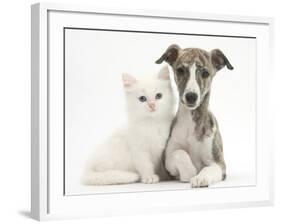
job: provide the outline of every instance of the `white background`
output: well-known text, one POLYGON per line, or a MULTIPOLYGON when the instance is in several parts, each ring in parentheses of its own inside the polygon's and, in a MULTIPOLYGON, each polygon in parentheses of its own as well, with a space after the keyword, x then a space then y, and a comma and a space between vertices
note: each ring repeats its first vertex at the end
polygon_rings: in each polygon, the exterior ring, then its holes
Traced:
MULTIPOLYGON (((120 74, 127 72, 137 77, 153 75, 166 63, 158 66, 154 63, 162 54, 170 44, 176 43, 183 48, 190 47, 198 47, 210 51, 215 48, 221 49, 229 59, 235 69, 230 72, 226 67, 217 73, 213 81, 212 87, 210 108, 217 118, 223 139, 225 156, 227 167, 227 180, 217 184, 212 187, 226 187, 255 185, 256 147, 255 131, 256 109, 256 99, 255 95, 256 87, 256 40, 247 38, 199 36, 162 34, 156 34, 85 30, 65 30, 66 53, 65 60, 66 71, 65 76, 66 96, 65 100, 66 104, 65 112, 66 120, 66 194, 73 194, 94 193, 102 188, 94 186, 80 186, 81 173, 89 156, 94 155, 97 148, 117 127, 122 125, 126 117, 124 106, 124 97, 120 74)), ((179 184, 179 187, 163 185, 162 189, 186 188, 186 184, 179 184)), ((155 186, 145 185, 140 190, 155 189, 155 186)), ((126 186, 126 191, 135 191, 134 185, 126 186)), ((117 186, 107 186, 106 189, 116 191, 117 186)))
MULTIPOLYGON (((0 141, 2 154, 0 163, 1 177, 1 185, 0 215, 1 223, 26 223, 35 222, 28 218, 30 202, 30 114, 30 9, 29 5, 34 1, 22 1, 10 1, 1 5, 1 32, 0 39, 1 69, 0 96, 1 100, 0 123, 1 136, 0 141)), ((189 222, 204 223, 246 223, 251 222, 272 223, 276 223, 280 222, 280 212, 281 207, 280 194, 280 187, 281 179, 277 172, 276 179, 276 205, 273 207, 206 211, 155 215, 134 217, 112 218, 107 218, 95 220, 83 220, 78 223, 91 223, 95 222, 100 223, 176 223, 174 222, 183 223, 189 222)), ((175 0, 170 2, 145 0, 139 1, 124 1, 104 0, 103 2, 99 1, 79 1, 79 4, 94 4, 102 6, 130 8, 151 9, 179 10, 231 14, 275 16, 277 18, 276 25, 276 40, 281 39, 280 20, 280 7, 277 6, 278 1, 270 0, 257 2, 253 1, 238 0, 226 3, 224 0, 200 1, 175 0)), ((278 92, 281 81, 280 77, 276 77, 275 86, 276 91, 275 96, 275 104, 276 108, 272 108, 272 116, 276 117, 275 133, 280 133, 280 119, 277 115, 281 113, 278 92)), ((276 171, 281 168, 278 158, 281 158, 278 148, 280 148, 280 143, 276 141, 276 149, 275 153, 276 167, 276 171)), ((280 45, 278 41, 275 45, 275 54, 276 58, 280 58, 280 45)), ((61 223, 75 223, 79 221, 68 221, 61 223)), ((279 71, 276 65, 274 70, 279 71)))

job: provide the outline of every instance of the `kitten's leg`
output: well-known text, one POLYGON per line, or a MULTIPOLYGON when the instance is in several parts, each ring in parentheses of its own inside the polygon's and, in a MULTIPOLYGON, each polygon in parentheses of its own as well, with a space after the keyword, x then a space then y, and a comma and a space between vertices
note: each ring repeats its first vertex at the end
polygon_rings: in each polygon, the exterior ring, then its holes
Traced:
POLYGON ((208 187, 210 184, 218 182, 222 180, 223 173, 222 170, 221 166, 220 166, 216 163, 214 163, 210 165, 205 167, 200 171, 198 175, 191 178, 191 187, 208 187))
POLYGON ((147 153, 143 152, 139 152, 134 154, 134 162, 136 169, 140 175, 141 179, 141 182, 149 184, 155 183, 159 182, 159 176, 156 174, 155 173, 154 166, 151 160, 150 159, 150 155, 147 153))
POLYGON ((191 178, 197 174, 197 171, 190 158, 190 157, 186 151, 179 149, 174 151, 166 153, 166 158, 165 165, 167 169, 172 176, 174 176, 178 177, 181 182, 189 182, 191 178))

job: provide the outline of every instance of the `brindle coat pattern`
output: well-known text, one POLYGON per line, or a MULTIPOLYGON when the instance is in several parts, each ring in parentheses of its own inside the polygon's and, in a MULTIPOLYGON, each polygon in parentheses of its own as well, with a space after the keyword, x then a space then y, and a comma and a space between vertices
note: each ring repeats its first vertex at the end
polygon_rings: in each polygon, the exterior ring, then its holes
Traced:
MULTIPOLYGON (((207 137, 213 136, 212 145, 212 156, 215 163, 221 167, 222 173, 222 180, 226 179, 226 167, 223 152, 223 146, 221 137, 216 119, 208 109, 210 96, 211 82, 216 73, 225 66, 232 71, 233 67, 221 50, 217 49, 208 52, 202 49, 192 48, 181 49, 178 45, 171 45, 161 57, 155 62, 159 64, 165 61, 173 68, 175 81, 177 85, 180 99, 180 106, 183 106, 182 98, 187 83, 189 79, 189 69, 194 63, 196 66, 196 80, 199 86, 201 98, 199 106, 190 112, 194 123, 195 123, 194 134, 199 142, 204 140, 207 137), (202 78, 202 73, 207 71, 208 77, 202 78)), ((179 111, 172 124, 171 131, 169 138, 167 141, 167 146, 173 136, 172 133, 178 121, 179 111)), ((200 167, 201 170, 204 167, 200 167)))

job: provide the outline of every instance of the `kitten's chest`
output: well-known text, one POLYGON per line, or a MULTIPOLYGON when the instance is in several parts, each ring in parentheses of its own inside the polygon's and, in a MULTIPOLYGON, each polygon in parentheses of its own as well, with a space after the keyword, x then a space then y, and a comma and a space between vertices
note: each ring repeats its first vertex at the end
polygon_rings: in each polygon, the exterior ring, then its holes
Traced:
POLYGON ((141 125, 135 128, 130 131, 130 134, 133 135, 133 139, 135 139, 135 143, 139 142, 138 143, 144 146, 144 150, 148 150, 154 152, 163 151, 169 134, 170 125, 167 123, 166 125, 163 121, 162 125, 161 123, 153 123, 141 125))
POLYGON ((168 139, 169 131, 169 127, 168 125, 150 124, 142 129, 140 134, 143 135, 143 140, 155 146, 158 145, 162 146, 166 141, 167 137, 168 139))

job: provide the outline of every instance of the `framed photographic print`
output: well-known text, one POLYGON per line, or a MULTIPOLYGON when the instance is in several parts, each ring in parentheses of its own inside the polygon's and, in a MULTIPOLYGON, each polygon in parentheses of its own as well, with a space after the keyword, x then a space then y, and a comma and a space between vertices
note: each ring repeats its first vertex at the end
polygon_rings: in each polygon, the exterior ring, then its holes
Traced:
POLYGON ((270 84, 273 76, 272 65, 272 39, 273 19, 252 17, 219 15, 181 12, 99 9, 81 6, 40 3, 32 5, 32 149, 32 192, 31 205, 32 217, 39 220, 175 211, 185 211, 189 209, 197 209, 269 205, 273 203, 273 139, 270 106, 270 84))

